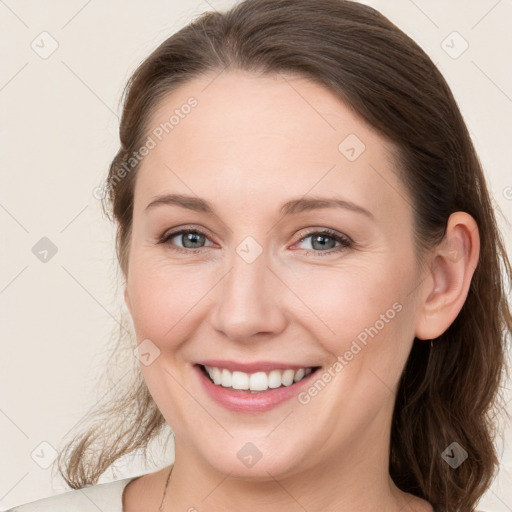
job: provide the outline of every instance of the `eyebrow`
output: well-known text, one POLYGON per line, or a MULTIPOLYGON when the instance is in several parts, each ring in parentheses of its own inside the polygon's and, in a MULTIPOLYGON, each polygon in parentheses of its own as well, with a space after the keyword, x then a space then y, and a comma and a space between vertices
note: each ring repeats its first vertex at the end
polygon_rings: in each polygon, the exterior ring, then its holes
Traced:
MULTIPOLYGON (((292 199, 286 202, 281 206, 280 210, 281 216, 286 216, 300 213, 306 211, 325 208, 342 208, 362 214, 374 220, 374 215, 366 209, 348 200, 335 197, 327 197, 311 196, 292 199)), ((194 211, 205 213, 209 215, 216 215, 213 206, 207 201, 198 197, 178 194, 166 194, 155 197, 145 208, 146 211, 160 205, 173 205, 194 211)))

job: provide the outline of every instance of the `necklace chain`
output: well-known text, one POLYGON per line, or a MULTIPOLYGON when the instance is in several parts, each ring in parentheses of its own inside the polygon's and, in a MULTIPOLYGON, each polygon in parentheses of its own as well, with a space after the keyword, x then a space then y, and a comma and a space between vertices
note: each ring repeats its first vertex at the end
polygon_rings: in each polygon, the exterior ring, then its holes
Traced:
POLYGON ((164 502, 168 486, 174 465, 172 465, 168 475, 162 499, 162 501, 159 508, 159 512, 164 512, 163 507, 164 502))

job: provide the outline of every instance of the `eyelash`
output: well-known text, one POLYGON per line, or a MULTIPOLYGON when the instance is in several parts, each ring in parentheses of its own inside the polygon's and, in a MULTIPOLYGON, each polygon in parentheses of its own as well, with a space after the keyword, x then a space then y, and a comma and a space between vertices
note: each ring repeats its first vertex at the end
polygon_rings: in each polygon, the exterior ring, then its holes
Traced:
MULTIPOLYGON (((308 256, 311 252, 316 256, 327 256, 339 253, 354 246, 353 241, 347 237, 340 234, 330 229, 327 228, 319 231, 312 231, 306 234, 295 243, 300 243, 311 236, 316 235, 322 235, 333 239, 341 244, 341 245, 336 248, 331 249, 327 251, 305 250, 308 256)), ((158 242, 160 244, 166 244, 171 239, 181 234, 190 233, 202 235, 208 238, 208 235, 199 229, 183 229, 168 233, 164 233, 160 238, 158 242)), ((172 249, 178 252, 192 254, 202 252, 206 247, 191 249, 183 248, 172 244, 168 244, 172 249)))

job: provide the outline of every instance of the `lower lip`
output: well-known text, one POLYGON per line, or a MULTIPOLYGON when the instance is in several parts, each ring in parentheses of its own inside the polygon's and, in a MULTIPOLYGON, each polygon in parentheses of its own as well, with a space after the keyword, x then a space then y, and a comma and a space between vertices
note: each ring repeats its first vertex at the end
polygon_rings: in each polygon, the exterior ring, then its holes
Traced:
POLYGON ((255 413, 264 412, 270 410, 297 395, 303 388, 307 386, 311 378, 316 372, 311 373, 300 381, 289 386, 283 386, 265 391, 260 391, 254 393, 248 390, 236 390, 218 385, 214 384, 204 373, 199 365, 195 365, 194 369, 198 374, 202 384, 208 394, 213 400, 227 409, 234 412, 255 413))

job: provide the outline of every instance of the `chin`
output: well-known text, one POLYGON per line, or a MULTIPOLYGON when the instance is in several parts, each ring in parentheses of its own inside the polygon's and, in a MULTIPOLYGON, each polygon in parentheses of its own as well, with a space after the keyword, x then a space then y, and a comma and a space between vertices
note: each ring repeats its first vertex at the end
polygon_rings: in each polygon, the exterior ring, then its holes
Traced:
MULTIPOLYGON (((304 449, 303 440, 296 443, 289 442, 285 447, 280 440, 274 442, 265 438, 266 434, 260 437, 261 441, 254 437, 255 441, 240 441, 235 439, 223 444, 222 453, 218 453, 214 450, 204 454, 204 458, 211 467, 223 474, 229 474, 230 477, 254 481, 266 481, 291 476, 306 469, 299 465, 306 455, 298 452, 298 445, 304 449)), ((246 439, 251 438, 247 435, 246 439)))

